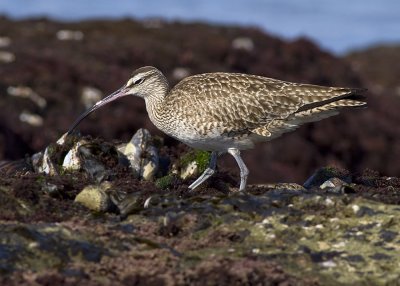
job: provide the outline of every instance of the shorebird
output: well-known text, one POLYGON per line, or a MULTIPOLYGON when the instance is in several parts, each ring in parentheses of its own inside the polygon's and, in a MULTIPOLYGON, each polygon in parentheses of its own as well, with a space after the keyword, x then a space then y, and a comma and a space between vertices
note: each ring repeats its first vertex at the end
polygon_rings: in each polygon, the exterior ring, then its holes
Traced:
POLYGON ((190 185, 188 189, 195 189, 215 173, 216 169, 218 156, 225 153, 231 154, 238 164, 240 171, 240 191, 244 191, 249 172, 240 155, 240 151, 253 148, 255 143, 272 140, 287 132, 295 129, 304 123, 317 121, 338 114, 339 110, 348 107, 361 107, 367 105, 361 94, 365 89, 319 86, 315 85, 294 83, 255 75, 222 72, 199 74, 185 78, 171 89, 167 80, 161 71, 154 67, 146 66, 135 70, 126 84, 116 91, 98 102, 79 117, 74 123, 67 134, 71 133, 78 124, 88 115, 99 108, 123 96, 134 95, 144 99, 149 117, 155 126, 168 135, 194 148, 211 151, 211 157, 208 167, 201 176, 190 185))

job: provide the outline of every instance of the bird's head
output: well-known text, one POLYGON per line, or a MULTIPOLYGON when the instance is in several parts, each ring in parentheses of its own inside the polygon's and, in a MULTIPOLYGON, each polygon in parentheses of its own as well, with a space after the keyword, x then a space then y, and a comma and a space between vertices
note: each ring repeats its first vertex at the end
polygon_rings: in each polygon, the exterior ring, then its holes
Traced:
POLYGON ((153 96, 164 96, 167 92, 169 88, 167 80, 160 70, 154 67, 146 66, 135 70, 132 74, 130 78, 122 87, 98 102, 80 116, 74 123, 69 130, 68 134, 72 133, 72 132, 80 122, 90 114, 99 108, 119 98, 123 97, 127 95, 133 95, 144 98, 146 100, 153 96))

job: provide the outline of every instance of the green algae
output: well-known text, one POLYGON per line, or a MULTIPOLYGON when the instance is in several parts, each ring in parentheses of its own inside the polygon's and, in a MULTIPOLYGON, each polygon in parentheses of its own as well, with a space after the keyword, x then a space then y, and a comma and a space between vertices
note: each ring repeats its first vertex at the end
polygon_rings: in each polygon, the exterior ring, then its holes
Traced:
POLYGON ((167 175, 162 177, 156 180, 155 183, 156 187, 161 189, 164 190, 168 188, 173 185, 173 183, 175 179, 175 175, 173 174, 169 174, 167 175))
POLYGON ((400 210, 399 206, 383 204, 358 197, 345 195, 339 196, 326 193, 299 193, 287 190, 267 192, 261 195, 239 194, 207 201, 191 198, 192 203, 182 205, 181 201, 168 196, 160 199, 160 203, 153 206, 152 213, 166 214, 166 210, 179 210, 180 216, 197 214, 199 222, 191 231, 191 239, 205 246, 184 251, 182 259, 192 262, 194 257, 199 261, 213 257, 243 258, 251 255, 263 260, 276 262, 288 273, 301 278, 316 277, 322 285, 344 284, 368 284, 383 285, 400 277, 400 218, 400 210))
POLYGON ((194 161, 197 163, 198 168, 198 172, 200 173, 204 172, 207 167, 208 167, 211 156, 210 152, 201 150, 193 150, 181 157, 180 162, 181 167, 185 167, 190 163, 194 161))

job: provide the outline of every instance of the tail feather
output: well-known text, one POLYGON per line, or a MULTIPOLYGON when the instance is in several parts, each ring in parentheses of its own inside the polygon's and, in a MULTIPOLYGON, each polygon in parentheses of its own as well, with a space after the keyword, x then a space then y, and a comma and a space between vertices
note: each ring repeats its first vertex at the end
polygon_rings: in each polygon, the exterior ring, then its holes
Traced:
POLYGON ((267 125, 252 130, 252 133, 265 137, 268 137, 268 140, 279 137, 284 133, 292 131, 304 124, 318 121, 337 115, 341 109, 362 107, 366 107, 366 102, 359 97, 362 100, 357 99, 353 99, 357 97, 350 97, 342 99, 336 99, 336 101, 326 103, 322 106, 318 106, 303 111, 297 112, 293 114, 289 117, 284 120, 274 120, 267 125))
POLYGON ((325 91, 323 96, 316 96, 304 97, 305 104, 297 110, 297 114, 307 110, 311 110, 319 107, 326 106, 334 102, 339 102, 342 104, 332 105, 335 106, 340 107, 340 106, 344 107, 359 106, 366 105, 365 97, 362 93, 366 91, 366 89, 358 88, 330 88, 330 91, 325 91), (344 102, 345 99, 353 101, 354 105, 350 102, 344 102))
POLYGON ((292 124, 299 125, 305 123, 318 121, 338 114, 341 109, 361 107, 365 107, 367 103, 364 101, 354 99, 350 99, 344 98, 345 99, 340 99, 336 101, 330 102, 323 105, 319 106, 299 112, 295 113, 288 121, 292 124))

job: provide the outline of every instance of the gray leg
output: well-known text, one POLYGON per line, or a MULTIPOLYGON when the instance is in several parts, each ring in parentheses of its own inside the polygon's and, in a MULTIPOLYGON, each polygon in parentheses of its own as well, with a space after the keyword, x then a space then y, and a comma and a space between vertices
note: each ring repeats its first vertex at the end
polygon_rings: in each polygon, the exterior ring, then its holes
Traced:
POLYGON ((240 151, 238 149, 234 148, 229 148, 228 151, 228 153, 232 155, 235 159, 240 169, 240 177, 241 179, 239 191, 244 191, 244 190, 246 186, 247 178, 249 173, 248 169, 242 159, 240 155, 240 151))
POLYGON ((217 162, 218 152, 214 151, 211 154, 211 156, 208 168, 204 171, 200 177, 189 186, 189 189, 193 190, 205 181, 215 173, 216 167, 217 162))

